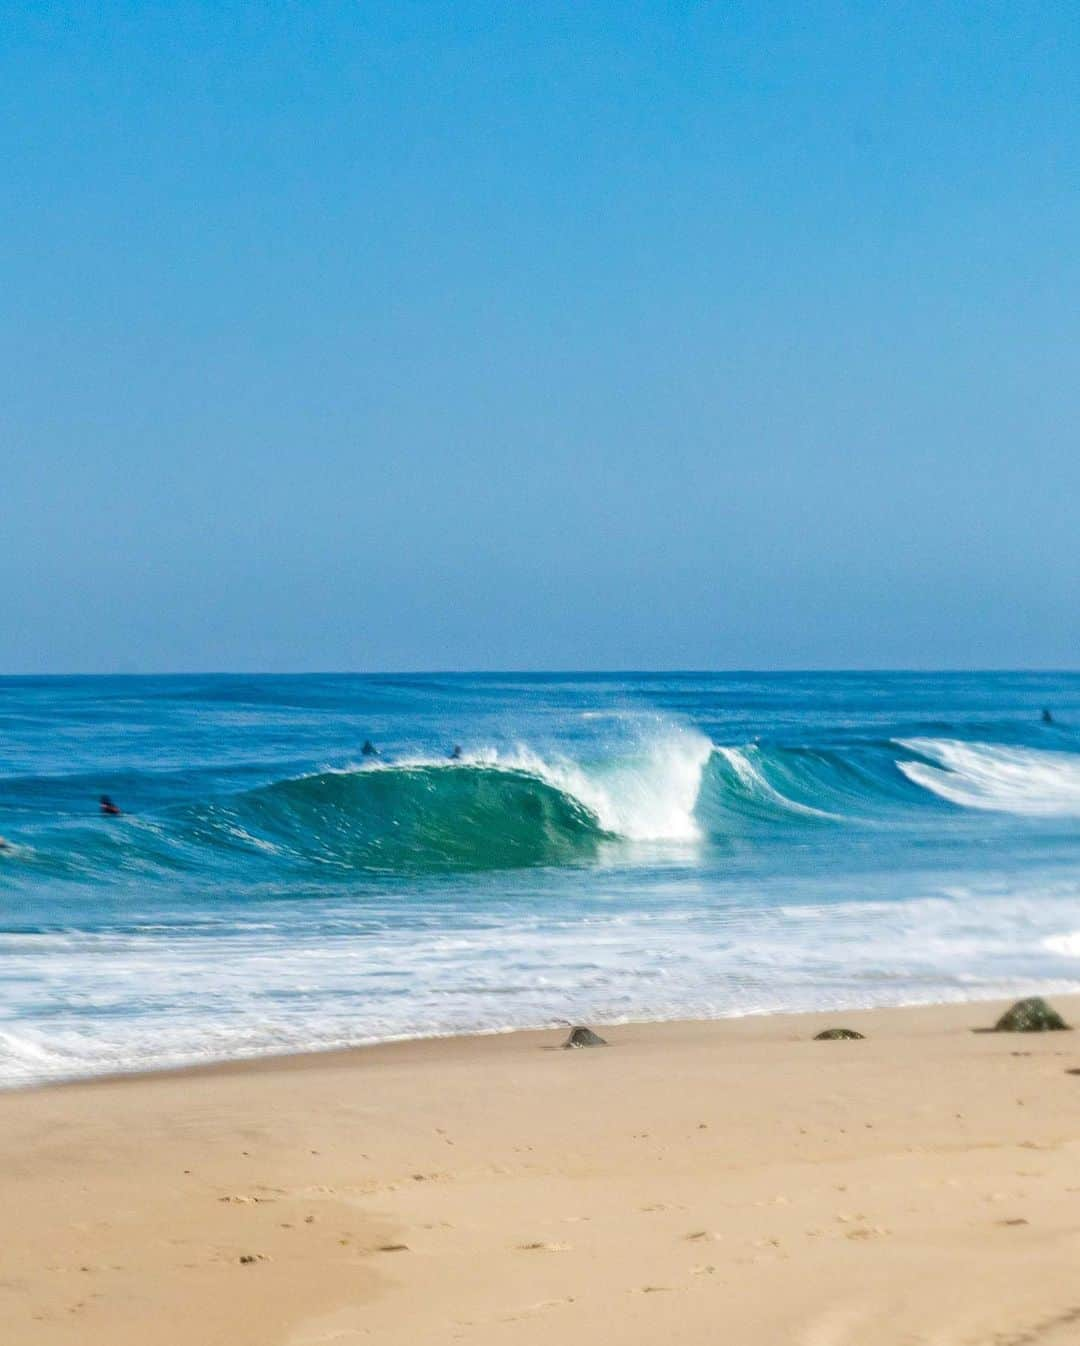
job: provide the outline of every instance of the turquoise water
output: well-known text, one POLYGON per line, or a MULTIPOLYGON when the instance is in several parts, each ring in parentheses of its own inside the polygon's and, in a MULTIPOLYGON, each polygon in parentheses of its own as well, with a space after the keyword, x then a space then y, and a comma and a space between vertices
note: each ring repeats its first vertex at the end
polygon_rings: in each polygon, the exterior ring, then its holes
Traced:
POLYGON ((1080 989, 1080 674, 847 674, 358 676, 0 679, 0 921, 0 1082, 6 1084, 415 1035, 548 1024, 558 1020, 702 1016, 980 997, 1031 989, 1080 989), (100 817, 99 794, 114 796, 124 815, 100 817), (381 755, 361 756, 368 738, 381 755))

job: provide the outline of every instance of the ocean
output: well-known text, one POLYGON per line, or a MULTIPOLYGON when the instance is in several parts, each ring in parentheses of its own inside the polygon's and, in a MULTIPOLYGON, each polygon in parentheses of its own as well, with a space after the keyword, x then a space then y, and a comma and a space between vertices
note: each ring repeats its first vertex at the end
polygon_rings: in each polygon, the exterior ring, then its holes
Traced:
POLYGON ((407 1037, 593 1021, 702 1017, 981 998, 1037 990, 1080 990, 1080 673, 832 673, 197 676, 0 678, 0 1084, 9 1085, 407 1037), (116 799, 121 816, 100 814, 102 793, 116 799))

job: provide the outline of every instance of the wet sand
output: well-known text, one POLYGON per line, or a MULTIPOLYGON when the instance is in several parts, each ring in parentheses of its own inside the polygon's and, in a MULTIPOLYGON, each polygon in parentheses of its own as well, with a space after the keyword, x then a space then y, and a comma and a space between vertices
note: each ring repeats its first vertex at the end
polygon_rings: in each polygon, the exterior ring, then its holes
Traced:
MULTIPOLYGON (((26 1346, 352 1346, 361 1343, 698 1343, 908 1346, 1064 1346, 1080 1338, 1080 1074, 1080 1035, 974 1033, 1004 1008, 999 1004, 611 1027, 606 1049, 552 1051, 565 1034, 546 1032, 420 1042, 0 1094, 3 1216, 0 1270, 0 1341, 26 1346), (812 1042, 817 1030, 840 1022, 868 1034, 865 1041, 812 1042)), ((1058 997, 1053 1003, 1080 1023, 1080 998, 1058 997)))

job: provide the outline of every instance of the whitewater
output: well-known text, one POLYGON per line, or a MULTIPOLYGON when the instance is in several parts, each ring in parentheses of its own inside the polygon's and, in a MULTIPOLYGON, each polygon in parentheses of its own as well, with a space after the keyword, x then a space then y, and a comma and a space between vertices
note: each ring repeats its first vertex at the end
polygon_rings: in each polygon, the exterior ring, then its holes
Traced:
POLYGON ((1018 991, 1080 989, 1080 679, 1078 674, 832 674, 485 675, 0 679, 0 1027, 0 1086, 427 1034, 495 1031, 580 1018, 614 1021, 976 998, 1018 991), (121 803, 122 817, 101 817, 96 800, 105 792, 121 803))

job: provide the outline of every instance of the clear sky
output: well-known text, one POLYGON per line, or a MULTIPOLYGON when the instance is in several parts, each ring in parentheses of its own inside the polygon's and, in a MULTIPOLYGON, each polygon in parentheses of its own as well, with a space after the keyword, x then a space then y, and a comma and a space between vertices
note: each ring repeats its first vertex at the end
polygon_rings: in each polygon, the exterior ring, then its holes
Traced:
POLYGON ((1080 10, 1070 3, 709 3, 557 2, 34 3, 0 5, 0 671, 1074 666, 1080 659, 1080 10))

